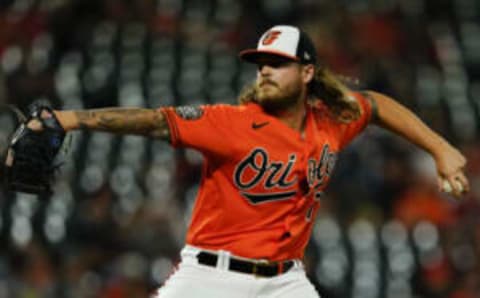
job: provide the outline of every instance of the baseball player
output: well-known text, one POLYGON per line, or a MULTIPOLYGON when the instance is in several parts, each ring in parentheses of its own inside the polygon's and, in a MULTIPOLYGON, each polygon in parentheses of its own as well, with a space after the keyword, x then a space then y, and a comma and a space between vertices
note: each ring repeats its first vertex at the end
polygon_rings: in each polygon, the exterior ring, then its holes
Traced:
POLYGON ((172 146, 193 148, 201 152, 205 158, 201 183, 184 247, 181 253, 182 260, 176 271, 153 297, 168 298, 253 298, 320 297, 306 277, 302 262, 305 248, 309 240, 316 214, 321 204, 322 192, 328 184, 339 152, 370 123, 375 123, 403 137, 431 154, 437 166, 440 190, 459 196, 469 190, 469 183, 463 172, 466 162, 462 154, 429 128, 410 111, 386 95, 371 91, 352 92, 324 67, 317 64, 316 50, 311 40, 304 32, 293 26, 275 26, 262 35, 256 48, 240 52, 241 60, 258 65, 256 81, 241 94, 239 105, 217 105, 166 107, 156 109, 116 108, 70 111, 55 111, 42 117, 55 117, 66 131, 78 129, 98 130, 121 134, 136 134, 169 141, 172 146))

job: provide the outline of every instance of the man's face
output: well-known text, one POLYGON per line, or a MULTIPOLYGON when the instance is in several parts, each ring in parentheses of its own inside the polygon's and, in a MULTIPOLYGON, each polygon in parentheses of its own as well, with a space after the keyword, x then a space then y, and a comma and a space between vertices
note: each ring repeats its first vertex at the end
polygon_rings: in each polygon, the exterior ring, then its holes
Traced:
POLYGON ((258 66, 256 83, 257 99, 258 103, 264 107, 272 109, 283 108, 291 106, 296 103, 300 99, 306 90, 305 71, 304 66, 287 59, 275 56, 265 56, 260 58, 257 64, 258 66))

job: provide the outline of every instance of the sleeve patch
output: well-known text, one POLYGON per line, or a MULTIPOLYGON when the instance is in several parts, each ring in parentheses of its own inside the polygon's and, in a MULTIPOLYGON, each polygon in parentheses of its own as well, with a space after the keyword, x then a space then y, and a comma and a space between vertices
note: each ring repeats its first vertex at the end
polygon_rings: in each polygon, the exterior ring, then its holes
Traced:
POLYGON ((198 119, 202 117, 204 112, 201 106, 180 106, 175 108, 175 113, 180 117, 183 119, 188 120, 194 120, 198 119))

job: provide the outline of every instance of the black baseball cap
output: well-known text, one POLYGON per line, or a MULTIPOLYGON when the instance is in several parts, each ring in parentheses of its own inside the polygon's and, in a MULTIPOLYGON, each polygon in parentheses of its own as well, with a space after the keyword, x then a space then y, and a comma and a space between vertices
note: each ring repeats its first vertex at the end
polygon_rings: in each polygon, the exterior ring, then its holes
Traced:
POLYGON ((241 59, 250 63, 257 63, 259 58, 266 55, 271 55, 278 56, 296 61, 302 64, 316 64, 317 60, 317 56, 315 47, 309 36, 298 28, 293 26, 285 25, 277 25, 266 31, 260 38, 256 49, 248 49, 241 51, 239 55, 241 59))

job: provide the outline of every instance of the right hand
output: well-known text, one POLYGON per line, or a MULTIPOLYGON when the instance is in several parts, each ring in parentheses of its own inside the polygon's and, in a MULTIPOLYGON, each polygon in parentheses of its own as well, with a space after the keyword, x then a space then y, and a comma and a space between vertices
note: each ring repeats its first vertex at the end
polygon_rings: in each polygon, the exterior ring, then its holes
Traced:
POLYGON ((437 169, 438 177, 438 184, 439 190, 449 193, 458 198, 459 198, 466 194, 470 190, 469 182, 464 172, 467 161, 461 152, 449 144, 444 145, 439 147, 437 152, 434 157, 437 169), (449 183, 450 189, 448 189, 448 185, 449 183))

